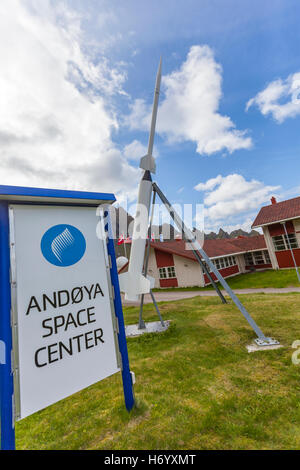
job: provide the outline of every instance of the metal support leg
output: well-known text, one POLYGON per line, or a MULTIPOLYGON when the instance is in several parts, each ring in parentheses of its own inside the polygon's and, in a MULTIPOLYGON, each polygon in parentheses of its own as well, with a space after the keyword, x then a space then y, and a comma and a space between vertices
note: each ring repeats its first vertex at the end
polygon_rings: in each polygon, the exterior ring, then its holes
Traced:
POLYGON ((202 261, 197 251, 193 250, 193 252, 203 270, 209 279, 209 280, 222 301, 223 304, 227 303, 226 299, 225 298, 215 282, 207 269, 205 265, 202 261))
POLYGON ((242 314, 255 332, 258 337, 256 341, 260 346, 265 345, 271 345, 278 344, 280 343, 272 338, 266 337, 254 320, 240 301, 211 261, 196 239, 193 233, 187 228, 182 220, 171 205, 168 200, 159 188, 156 183, 153 183, 153 188, 157 193, 168 211, 171 217, 179 229, 183 231, 186 239, 196 251, 200 253, 202 260, 203 258, 233 301, 239 309, 242 314))
POLYGON ((141 297, 140 307, 139 318, 139 324, 138 329, 145 329, 146 327, 145 323, 143 319, 143 312, 144 298, 144 294, 142 294, 141 297))
POLYGON ((163 320, 160 312, 155 298, 153 292, 151 288, 150 293, 151 297, 154 305, 156 309, 158 315, 162 326, 165 327, 165 324, 163 320))

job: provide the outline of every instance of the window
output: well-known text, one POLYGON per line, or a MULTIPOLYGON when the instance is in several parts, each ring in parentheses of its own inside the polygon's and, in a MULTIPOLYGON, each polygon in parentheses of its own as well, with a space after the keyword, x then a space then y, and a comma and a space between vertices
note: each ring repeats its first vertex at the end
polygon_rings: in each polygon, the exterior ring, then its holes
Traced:
POLYGON ((269 254, 269 252, 268 251, 264 251, 265 260, 267 264, 271 264, 271 260, 269 254))
POLYGON ((221 268, 221 266, 220 259, 216 259, 215 261, 214 259, 214 263, 217 269, 220 270, 221 268))
POLYGON ((176 278, 176 274, 175 267, 173 266, 171 267, 167 267, 159 268, 159 275, 160 279, 175 278, 176 278))
POLYGON ((275 251, 279 251, 286 250, 285 242, 283 236, 282 235, 278 236, 272 237, 273 238, 273 242, 275 250, 275 251))
POLYGON ((160 279, 164 279, 167 278, 167 273, 166 268, 159 268, 159 273, 160 279))
POLYGON ((290 244, 292 249, 294 248, 298 248, 298 244, 296 236, 296 234, 295 233, 289 234, 288 235, 288 239, 286 235, 285 234, 285 239, 287 246, 290 244), (289 239, 289 243, 288 245, 288 241, 289 239))
POLYGON ((288 236, 284 235, 280 235, 278 236, 272 237, 275 250, 276 251, 290 250, 290 246, 293 250, 294 248, 298 248, 298 244, 295 233, 290 233, 292 234, 288 234, 288 236))
POLYGON ((213 260, 213 262, 218 270, 219 270, 236 265, 236 260, 234 256, 230 256, 228 257, 220 258, 213 260))
POLYGON ((244 255, 245 263, 247 266, 251 266, 254 265, 254 261, 253 258, 252 253, 247 253, 244 255))
POLYGON ((168 278, 176 278, 176 275, 175 268, 173 265, 172 267, 168 267, 167 270, 168 274, 168 278))
MULTIPOLYGON (((211 272, 211 268, 206 262, 202 260, 203 265, 204 265, 209 273, 211 272)), ((204 273, 204 270, 203 271, 204 273)))
POLYGON ((271 262, 268 251, 266 250, 262 250, 264 251, 258 251, 251 253, 246 253, 244 256, 246 266, 250 266, 266 264, 271 264, 271 262))
POLYGON ((254 264, 256 265, 265 264, 265 262, 262 251, 258 251, 253 254, 254 258, 254 264))

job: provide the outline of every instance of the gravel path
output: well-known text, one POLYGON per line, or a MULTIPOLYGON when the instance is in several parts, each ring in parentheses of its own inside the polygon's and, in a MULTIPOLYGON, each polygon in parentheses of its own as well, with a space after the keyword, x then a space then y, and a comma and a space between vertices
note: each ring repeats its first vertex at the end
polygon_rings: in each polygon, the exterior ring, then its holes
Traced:
MULTIPOLYGON (((166 301, 174 301, 183 299, 190 298, 197 296, 217 296, 217 293, 214 291, 163 291, 159 292, 154 292, 154 295, 157 302, 166 301)), ((300 294, 300 287, 289 287, 287 288, 270 288, 248 289, 236 289, 233 291, 237 294, 255 294, 259 293, 272 294, 279 294, 299 292, 300 294)), ((123 305, 140 305, 136 302, 125 301, 122 294, 122 299, 123 305)), ((149 294, 145 295, 145 299, 144 303, 150 303, 152 302, 151 298, 149 294)), ((222 290, 223 294, 227 294, 222 290)))

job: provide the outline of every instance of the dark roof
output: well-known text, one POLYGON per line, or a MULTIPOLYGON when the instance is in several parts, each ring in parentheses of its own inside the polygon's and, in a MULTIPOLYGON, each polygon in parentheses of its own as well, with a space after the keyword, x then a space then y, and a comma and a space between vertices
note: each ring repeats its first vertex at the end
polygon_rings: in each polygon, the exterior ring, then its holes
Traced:
POLYGON ((295 218, 300 217, 300 197, 291 199, 266 206, 262 207, 255 220, 252 226, 253 228, 286 220, 294 219, 295 218))
MULTIPOLYGON (((230 239, 223 239, 205 240, 203 248, 207 255, 211 258, 233 255, 234 254, 258 250, 267 249, 263 234, 258 236, 245 237, 230 239)), ((181 240, 174 240, 176 241, 155 242, 151 242, 151 247, 152 247, 158 250, 170 253, 190 259, 197 260, 191 250, 186 250, 185 241, 181 240)))

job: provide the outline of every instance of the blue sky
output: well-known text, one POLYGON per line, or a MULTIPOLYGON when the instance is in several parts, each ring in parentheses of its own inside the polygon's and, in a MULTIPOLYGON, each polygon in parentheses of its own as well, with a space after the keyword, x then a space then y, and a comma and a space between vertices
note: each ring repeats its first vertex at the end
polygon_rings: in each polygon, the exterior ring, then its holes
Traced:
POLYGON ((155 77, 160 55, 163 59, 163 79, 156 140, 157 168, 156 180, 172 202, 185 203, 206 203, 206 229, 249 227, 260 206, 267 204, 273 194, 282 199, 299 196, 300 106, 296 92, 300 87, 300 71, 299 54, 300 32, 298 23, 300 3, 293 0, 242 0, 170 0, 150 1, 92 0, 44 1, 42 6, 38 0, 11 0, 0 5, 2 39, 0 49, 2 68, 0 83, 3 99, 0 123, 1 178, 3 183, 112 191, 118 195, 121 203, 127 196, 134 202, 139 175, 139 158, 147 145, 149 116, 151 110, 155 77))

